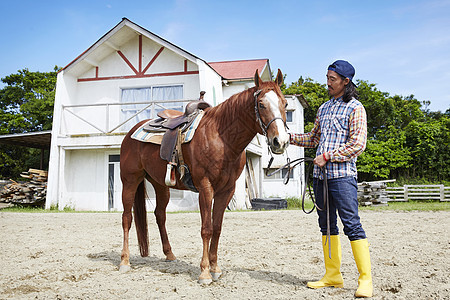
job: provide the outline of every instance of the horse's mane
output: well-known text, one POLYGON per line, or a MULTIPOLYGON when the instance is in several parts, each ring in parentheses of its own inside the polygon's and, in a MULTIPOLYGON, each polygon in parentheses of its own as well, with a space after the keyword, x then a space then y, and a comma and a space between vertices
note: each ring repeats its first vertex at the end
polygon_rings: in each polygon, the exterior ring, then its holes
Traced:
POLYGON ((219 128, 224 128, 231 123, 234 118, 241 116, 245 116, 245 114, 253 115, 253 110, 251 109, 254 105, 253 101, 249 101, 249 99, 253 99, 253 94, 257 88, 253 87, 239 93, 233 95, 225 101, 214 107, 209 108, 205 113, 204 119, 216 122, 219 128))

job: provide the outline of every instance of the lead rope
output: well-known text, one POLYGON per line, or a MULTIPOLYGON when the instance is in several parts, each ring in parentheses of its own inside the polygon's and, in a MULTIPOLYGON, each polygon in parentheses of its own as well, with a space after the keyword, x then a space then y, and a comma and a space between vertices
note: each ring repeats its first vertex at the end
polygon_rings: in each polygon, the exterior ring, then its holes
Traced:
POLYGON ((326 168, 325 166, 321 168, 322 173, 324 177, 323 185, 324 203, 324 207, 326 204, 327 222, 327 231, 326 244, 328 241, 329 257, 331 260, 331 242, 330 235, 331 237, 330 226, 329 206, 328 195, 328 188, 327 175, 326 168))
POLYGON ((304 213, 309 214, 313 212, 315 208, 320 211, 326 208, 327 218, 327 234, 325 244, 328 243, 329 253, 330 260, 331 258, 331 242, 330 238, 331 234, 330 227, 329 204, 328 196, 328 192, 327 171, 325 166, 320 168, 323 176, 323 209, 317 206, 315 199, 311 190, 311 186, 309 183, 309 177, 313 169, 313 158, 307 157, 299 158, 291 161, 289 157, 287 157, 287 163, 274 171, 269 173, 270 166, 272 165, 274 159, 269 148, 269 152, 271 156, 265 175, 269 177, 282 170, 288 167, 288 170, 283 181, 285 185, 289 182, 289 177, 291 170, 301 163, 309 163, 305 178, 306 179, 302 195, 302 209, 304 213), (311 200, 313 203, 313 208, 309 211, 305 211, 305 197, 307 192, 307 188, 311 200))
MULTIPOLYGON (((267 130, 272 122, 273 122, 277 119, 281 119, 283 121, 285 128, 289 129, 285 121, 281 118, 277 117, 273 119, 266 125, 262 122, 258 107, 258 97, 262 90, 258 90, 254 93, 255 105, 254 107, 256 119, 260 126, 266 139, 267 144, 268 148, 268 152, 271 157, 268 166, 266 170, 266 176, 269 177, 281 170, 289 166, 287 173, 283 181, 285 185, 289 182, 290 173, 293 168, 302 162, 306 162, 307 161, 311 162, 314 160, 311 158, 301 158, 291 161, 289 157, 287 157, 287 163, 270 174, 268 173, 271 165, 272 165, 274 158, 271 151, 269 146, 269 142, 267 134, 267 130), (291 166, 295 161, 296 163, 295 165, 291 166)), ((310 187, 307 183, 308 183, 309 173, 307 173, 305 186, 304 191, 302 197, 302 208, 304 212, 308 214, 312 212, 316 208, 321 211, 323 211, 317 205, 312 195, 310 187), (306 188, 308 185, 310 197, 314 205, 312 209, 307 213, 304 208, 304 203, 306 192, 306 188)), ((324 198, 324 209, 326 205, 327 217, 327 237, 326 242, 328 242, 329 250, 329 255, 331 259, 330 227, 329 212, 328 189, 326 169, 327 168, 323 167, 321 168, 324 178, 323 190, 324 198)), ((309 172, 311 172, 312 168, 310 163, 309 172)))

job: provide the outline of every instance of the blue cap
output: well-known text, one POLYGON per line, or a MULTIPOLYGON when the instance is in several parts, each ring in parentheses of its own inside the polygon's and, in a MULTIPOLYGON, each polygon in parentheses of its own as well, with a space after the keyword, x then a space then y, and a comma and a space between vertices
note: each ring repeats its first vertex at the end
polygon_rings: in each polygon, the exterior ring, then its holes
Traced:
POLYGON ((333 71, 345 77, 350 79, 351 82, 355 74, 355 70, 353 66, 348 62, 343 60, 338 60, 336 61, 328 67, 328 71, 329 70, 333 71))

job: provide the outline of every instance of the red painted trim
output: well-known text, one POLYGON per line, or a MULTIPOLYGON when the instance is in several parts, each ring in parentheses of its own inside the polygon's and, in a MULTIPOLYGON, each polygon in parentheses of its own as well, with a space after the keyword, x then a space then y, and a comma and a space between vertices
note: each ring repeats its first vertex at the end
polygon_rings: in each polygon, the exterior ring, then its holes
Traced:
POLYGON ((139 73, 142 72, 142 35, 139 35, 139 73))
POLYGON ((139 73, 131 63, 120 50, 118 51, 117 52, 127 64, 133 71, 136 75, 139 74, 139 73))
POLYGON ((95 72, 95 77, 98 78, 99 76, 98 77, 99 73, 99 68, 97 65, 95 72))
POLYGON ((107 80, 128 79, 144 78, 155 77, 175 76, 184 75, 190 75, 199 74, 199 71, 188 71, 186 72, 181 72, 163 73, 149 74, 145 74, 141 73, 136 75, 116 76, 107 77, 87 78, 79 78, 78 81, 79 82, 102 81, 107 80))
POLYGON ((146 74, 145 73, 154 62, 164 49, 164 47, 161 47, 159 50, 152 59, 147 65, 142 72, 142 74, 146 74))
POLYGON ((187 67, 188 63, 187 60, 184 60, 184 72, 187 72, 187 67))

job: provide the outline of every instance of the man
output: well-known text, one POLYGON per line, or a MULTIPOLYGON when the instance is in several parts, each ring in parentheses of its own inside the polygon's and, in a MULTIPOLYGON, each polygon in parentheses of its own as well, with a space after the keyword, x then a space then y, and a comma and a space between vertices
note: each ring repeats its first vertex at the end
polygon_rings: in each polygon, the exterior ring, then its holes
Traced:
POLYGON ((314 160, 313 186, 317 204, 323 210, 318 210, 319 224, 322 234, 322 243, 326 273, 321 280, 307 283, 309 288, 320 288, 329 286, 343 287, 343 279, 340 271, 341 259, 341 246, 337 224, 337 211, 344 227, 344 232, 350 241, 355 261, 360 275, 358 281, 358 288, 355 294, 356 297, 372 297, 373 292, 369 248, 365 233, 361 225, 358 213, 356 159, 364 150, 366 145, 367 129, 366 113, 364 107, 357 99, 357 93, 353 81, 355 70, 348 61, 338 60, 328 67, 327 78, 328 91, 331 99, 322 105, 318 110, 312 131, 305 134, 292 134, 290 143, 299 146, 312 148, 317 146, 316 156, 314 160), (330 232, 330 241, 327 241, 327 213, 323 206, 323 196, 324 174, 326 174, 328 189, 330 232))

